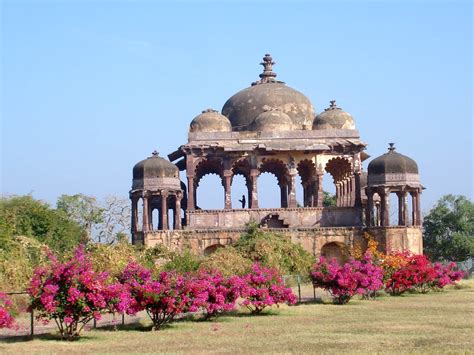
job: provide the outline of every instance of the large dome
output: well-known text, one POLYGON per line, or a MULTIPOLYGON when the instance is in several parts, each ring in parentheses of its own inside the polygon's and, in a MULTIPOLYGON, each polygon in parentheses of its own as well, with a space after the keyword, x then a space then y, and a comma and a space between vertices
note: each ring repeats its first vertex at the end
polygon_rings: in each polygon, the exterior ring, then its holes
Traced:
POLYGON ((294 129, 304 129, 305 126, 311 126, 315 115, 313 106, 310 100, 304 95, 298 91, 290 87, 286 86, 283 82, 275 80, 276 74, 272 72, 272 65, 275 64, 269 54, 266 54, 261 64, 264 66, 264 72, 260 76, 260 80, 254 83, 249 87, 237 93, 227 100, 222 109, 222 114, 230 120, 233 131, 238 131, 253 130, 253 124, 257 116, 270 109, 278 109, 290 117, 294 129))

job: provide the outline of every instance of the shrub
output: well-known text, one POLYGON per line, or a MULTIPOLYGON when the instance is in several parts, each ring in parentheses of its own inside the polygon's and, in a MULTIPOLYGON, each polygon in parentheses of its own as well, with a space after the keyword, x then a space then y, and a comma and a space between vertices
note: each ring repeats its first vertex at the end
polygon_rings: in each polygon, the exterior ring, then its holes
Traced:
POLYGON ((153 323, 153 330, 159 330, 162 325, 173 321, 177 315, 187 312, 194 312, 198 310, 199 304, 203 303, 199 297, 200 287, 190 278, 186 278, 182 275, 176 272, 161 272, 156 279, 152 277, 151 271, 135 263, 131 263, 125 269, 119 279, 129 291, 132 300, 128 309, 127 313, 132 314, 142 310, 146 311, 153 323))
POLYGON ((319 262, 315 264, 311 273, 312 282, 315 287, 320 287, 328 291, 333 297, 334 304, 346 304, 354 295, 359 294, 368 297, 374 296, 376 291, 383 287, 383 270, 378 266, 373 263, 371 254, 367 253, 362 261, 351 259, 342 266, 334 259, 328 262, 324 257, 320 258, 319 262))
POLYGON ((163 271, 173 271, 181 273, 196 272, 199 268, 202 261, 200 257, 192 253, 189 249, 185 249, 182 253, 171 253, 167 256, 172 259, 163 265, 163 271))
POLYGON ((241 280, 237 279, 233 280, 235 287, 240 288, 241 297, 245 299, 241 304, 246 307, 254 314, 259 314, 267 307, 282 303, 295 304, 296 302, 296 297, 290 288, 286 288, 281 277, 276 269, 271 269, 260 266, 260 264, 256 263, 252 266, 251 272, 243 277, 241 280))
POLYGON ((235 275, 243 276, 251 270, 252 261, 248 259, 243 257, 234 247, 230 246, 223 247, 225 248, 220 248, 205 258, 200 267, 205 270, 212 272, 212 271, 216 271, 221 272, 223 276, 228 277, 235 275))
POLYGON ((309 272, 314 261, 314 257, 299 245, 294 243, 288 238, 284 236, 275 234, 260 228, 257 223, 250 223, 246 233, 241 236, 234 245, 239 254, 245 258, 253 262, 257 262, 263 266, 277 269, 280 274, 294 274, 307 275, 309 272))
POLYGON ((13 309, 13 304, 8 296, 4 293, 0 293, 0 329, 5 328, 13 328, 15 325, 15 320, 13 316, 12 307, 13 309))
POLYGON ((460 270, 455 270, 456 266, 457 265, 453 262, 444 265, 440 263, 435 263, 433 266, 436 273, 436 276, 434 280, 433 287, 441 289, 448 285, 454 285, 458 281, 462 279, 464 275, 464 272, 460 270))
POLYGON ((45 267, 39 267, 35 271, 28 290, 31 300, 30 308, 37 312, 37 318, 46 322, 52 319, 56 322, 59 331, 63 339, 72 340, 80 336, 81 331, 88 322, 93 319, 100 319, 102 312, 113 310, 123 311, 128 301, 121 299, 128 297, 120 292, 120 286, 106 285, 107 273, 99 273, 93 270, 92 264, 84 252, 82 247, 78 247, 70 260, 63 263, 59 262, 54 255, 50 255, 50 264, 45 267))

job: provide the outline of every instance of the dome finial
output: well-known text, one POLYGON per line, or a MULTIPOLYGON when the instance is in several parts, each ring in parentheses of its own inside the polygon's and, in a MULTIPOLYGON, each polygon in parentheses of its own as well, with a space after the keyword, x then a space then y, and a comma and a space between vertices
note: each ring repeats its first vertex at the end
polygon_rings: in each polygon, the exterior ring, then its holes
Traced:
POLYGON ((257 81, 252 83, 252 86, 259 84, 268 83, 283 83, 274 79, 278 75, 272 71, 274 63, 272 56, 269 54, 265 54, 265 56, 263 57, 263 61, 259 64, 264 67, 263 74, 262 72, 259 76, 261 79, 257 81))
POLYGON ((329 107, 325 109, 325 111, 334 110, 341 110, 341 108, 337 107, 336 102, 336 100, 330 100, 330 105, 329 107))
POLYGON ((388 147, 389 152, 392 152, 396 150, 394 149, 396 149, 394 145, 396 144, 394 143, 389 143, 389 149, 388 147))
POLYGON ((155 157, 159 156, 159 152, 158 154, 157 150, 155 150, 152 152, 152 156, 155 157))

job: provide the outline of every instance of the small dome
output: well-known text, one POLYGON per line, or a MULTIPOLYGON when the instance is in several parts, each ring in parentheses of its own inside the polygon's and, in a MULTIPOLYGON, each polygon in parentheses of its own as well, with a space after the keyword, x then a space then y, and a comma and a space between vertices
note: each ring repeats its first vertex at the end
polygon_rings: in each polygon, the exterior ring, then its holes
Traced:
POLYGON ((230 119, 233 131, 239 131, 252 130, 254 120, 261 114, 270 108, 277 108, 289 116, 295 129, 303 129, 303 125, 311 124, 315 116, 313 105, 307 97, 298 91, 287 86, 282 82, 275 79, 276 75, 272 70, 273 62, 272 57, 267 53, 261 63, 264 67, 264 71, 260 76, 260 80, 255 82, 249 87, 237 93, 227 100, 222 109, 222 114, 230 119))
POLYGON ((224 116, 217 111, 212 109, 203 110, 202 113, 194 118, 190 124, 190 128, 189 131, 193 133, 196 132, 230 132, 232 129, 231 124, 228 118, 224 116))
POLYGON ((150 157, 137 163, 133 168, 133 175, 132 190, 139 189, 148 189, 169 188, 180 189, 179 169, 173 164, 167 160, 160 157, 158 153, 155 150, 150 157))
POLYGON ((376 158, 369 163, 368 167, 368 171, 369 181, 371 175, 387 174, 418 174, 418 167, 416 162, 412 159, 404 155, 395 152, 395 148, 393 143, 390 143, 389 151, 381 156, 376 158))
POLYGON ((355 124, 353 119, 351 115, 340 108, 336 106, 336 101, 332 100, 329 107, 325 109, 325 111, 316 116, 313 125, 313 130, 334 129, 355 129, 355 124))
POLYGON ((279 109, 270 109, 258 115, 254 122, 253 126, 253 130, 262 132, 269 131, 289 131, 293 129, 292 121, 290 117, 279 109))

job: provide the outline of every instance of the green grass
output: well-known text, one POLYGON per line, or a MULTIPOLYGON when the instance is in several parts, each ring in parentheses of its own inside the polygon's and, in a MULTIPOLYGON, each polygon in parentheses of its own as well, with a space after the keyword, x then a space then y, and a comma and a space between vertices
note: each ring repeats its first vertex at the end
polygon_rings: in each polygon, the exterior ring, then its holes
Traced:
POLYGON ((340 306, 318 303, 276 308, 261 316, 250 316, 244 311, 222 317, 214 321, 183 320, 157 332, 143 331, 146 324, 130 326, 122 331, 104 330, 89 331, 77 342, 64 342, 51 335, 39 336, 32 340, 20 339, 10 339, 0 344, 0 353, 57 353, 61 352, 76 353, 101 353, 132 352, 149 353, 153 352, 192 353, 212 352, 219 353, 249 353, 330 352, 341 353, 345 352, 434 353, 474 353, 474 280, 464 281, 458 289, 451 288, 445 291, 426 294, 411 294, 398 297, 385 296, 373 301, 352 300, 348 305, 340 306))

